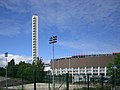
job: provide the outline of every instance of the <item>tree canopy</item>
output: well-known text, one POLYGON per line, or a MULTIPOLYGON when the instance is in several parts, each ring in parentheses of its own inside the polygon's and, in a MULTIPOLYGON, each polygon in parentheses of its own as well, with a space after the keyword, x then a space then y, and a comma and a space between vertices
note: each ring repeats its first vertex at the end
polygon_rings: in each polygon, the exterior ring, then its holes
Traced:
POLYGON ((120 76, 120 53, 118 53, 114 60, 114 63, 110 63, 108 66, 108 69, 109 75, 112 75, 115 70, 116 75, 119 76, 120 76), (113 70, 114 70, 114 71, 113 72, 113 70))
MULTIPOLYGON (((8 77, 19 78, 23 78, 24 79, 32 82, 34 77, 33 78, 35 72, 36 74, 36 76, 37 80, 42 82, 44 78, 45 74, 44 69, 44 64, 42 60, 43 59, 38 59, 37 64, 36 66, 34 63, 30 64, 31 63, 25 63, 25 61, 20 61, 19 64, 15 64, 15 60, 13 59, 9 62, 8 63, 7 69, 8 71, 8 77)), ((5 76, 6 73, 5 72, 6 69, 2 67, 0 67, 0 76, 5 76)))
POLYGON ((1 67, 0 68, 0 76, 5 76, 5 68, 1 67))

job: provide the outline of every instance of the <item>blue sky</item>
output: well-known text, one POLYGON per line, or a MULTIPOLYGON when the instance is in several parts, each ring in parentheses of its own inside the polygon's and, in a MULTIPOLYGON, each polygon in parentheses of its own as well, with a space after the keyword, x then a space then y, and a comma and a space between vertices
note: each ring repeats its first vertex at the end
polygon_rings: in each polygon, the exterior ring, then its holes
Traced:
POLYGON ((56 35, 58 36, 58 43, 56 43, 55 48, 55 56, 56 58, 68 56, 81 54, 102 53, 106 53, 119 52, 120 50, 120 0, 0 0, 0 42, 1 40, 0 47, 0 52, 1 54, 7 51, 11 54, 16 55, 31 57, 31 18, 33 14, 38 14, 39 18, 39 56, 44 58, 42 59, 46 60, 50 60, 52 57, 52 45, 49 45, 48 41, 51 36, 56 35))

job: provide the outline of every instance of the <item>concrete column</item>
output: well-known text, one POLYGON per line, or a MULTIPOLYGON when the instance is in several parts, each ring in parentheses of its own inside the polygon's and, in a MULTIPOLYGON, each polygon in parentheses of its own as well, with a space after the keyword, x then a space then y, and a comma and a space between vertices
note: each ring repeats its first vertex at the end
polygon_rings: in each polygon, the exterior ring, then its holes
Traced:
POLYGON ((69 67, 69 72, 70 74, 71 70, 69 67))
POLYGON ((86 67, 84 68, 85 74, 86 75, 87 74, 86 67))
POLYGON ((55 73, 57 76, 57 70, 59 69, 55 69, 55 73))
POLYGON ((80 68, 78 66, 78 75, 80 75, 80 68))
POLYGON ((72 70, 72 85, 74 81, 73 74, 73 68, 71 68, 72 70))
POLYGON ((66 67, 66 73, 68 73, 68 69, 66 67))
POLYGON ((98 67, 98 77, 100 74, 100 67, 98 67))
POLYGON ((60 73, 62 76, 62 69, 60 67, 60 73))
POLYGON ((91 67, 91 75, 93 75, 93 67, 91 67))
POLYGON ((73 75, 73 67, 72 69, 72 77, 73 75))
POLYGON ((58 67, 58 76, 60 73, 60 69, 58 67))
POLYGON ((52 68, 52 76, 54 71, 52 68))
POLYGON ((106 77, 107 71, 107 67, 105 67, 104 70, 104 74, 106 77))

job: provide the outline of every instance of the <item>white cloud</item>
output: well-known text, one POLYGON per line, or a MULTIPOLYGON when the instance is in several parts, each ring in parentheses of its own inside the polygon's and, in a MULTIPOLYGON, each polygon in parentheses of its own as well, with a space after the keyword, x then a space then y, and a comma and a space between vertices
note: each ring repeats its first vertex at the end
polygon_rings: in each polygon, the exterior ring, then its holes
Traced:
MULTIPOLYGON (((72 34, 79 34, 81 29, 87 26, 88 28, 91 27, 96 28, 96 24, 105 29, 111 28, 115 28, 119 29, 119 23, 120 22, 116 23, 116 18, 119 16, 114 13, 120 12, 119 11, 120 0, 112 1, 114 0, 105 0, 107 1, 101 0, 92 0, 94 1, 86 0, 72 0, 74 1, 68 0, 6 0, 1 0, 0 2, 0 6, 5 8, 14 12, 25 14, 26 13, 32 14, 36 13, 38 14, 40 19, 39 24, 40 24, 40 28, 42 31, 45 27, 46 28, 51 30, 54 26, 57 27, 58 31, 63 33, 64 32, 68 32, 72 34), (112 27, 111 25, 112 23, 112 27)), ((97 28, 96 30, 98 30, 97 28)))
MULTIPOLYGON (((31 63, 32 61, 31 57, 23 56, 17 55, 9 54, 7 58, 8 62, 13 59, 14 59, 16 64, 17 64, 21 61, 23 61, 31 63)), ((6 57, 5 59, 4 54, 0 54, 0 67, 4 67, 6 64, 6 57)))
MULTIPOLYGON (((13 59, 15 60, 15 64, 17 64, 21 61, 25 61, 27 63, 32 63, 32 58, 27 56, 18 55, 8 54, 7 60, 8 62, 13 59)), ((5 54, 0 54, 0 67, 5 67, 6 65, 6 59, 4 55, 5 54)), ((46 64, 50 63, 50 60, 44 60, 43 58, 43 62, 46 64)))

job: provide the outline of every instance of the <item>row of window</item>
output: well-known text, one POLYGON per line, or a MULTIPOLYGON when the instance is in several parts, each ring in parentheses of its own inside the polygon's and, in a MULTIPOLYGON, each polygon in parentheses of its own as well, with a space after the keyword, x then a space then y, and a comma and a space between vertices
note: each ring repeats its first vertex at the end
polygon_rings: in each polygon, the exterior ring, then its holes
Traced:
POLYGON ((33 35, 33 38, 36 38, 36 35, 33 35))
POLYGON ((33 59, 36 59, 36 56, 33 56, 33 59))
POLYGON ((90 57, 103 56, 114 56, 118 54, 114 53, 112 54, 98 54, 86 55, 80 55, 69 57, 65 58, 53 59, 56 61, 61 60, 65 60, 75 58, 83 58, 90 57))
POLYGON ((37 48, 33 48, 34 52, 36 49, 37 48))
POLYGON ((37 33, 33 33, 33 36, 37 35, 35 34, 37 33))
POLYGON ((36 28, 36 25, 34 23, 33 28, 36 28))
POLYGON ((37 53, 35 51, 32 53, 37 53))
POLYGON ((36 40, 34 40, 33 43, 36 43, 36 40))
MULTIPOLYGON (((86 69, 86 72, 93 72, 91 71, 95 72, 98 72, 98 69, 86 69)), ((61 71, 63 72, 69 71, 72 72, 72 69, 62 69, 61 71)), ((105 68, 103 69, 104 68, 100 68, 99 71, 101 72, 105 72, 105 68)), ((85 72, 85 69, 80 69, 79 72, 85 72)), ((73 69, 73 72, 78 72, 78 69, 73 69)), ((60 70, 59 68, 57 71, 60 71, 60 70)))
POLYGON ((34 22, 36 22, 36 17, 35 19, 34 17, 32 22, 36 23, 34 22))
MULTIPOLYGON (((86 71, 86 73, 97 73, 99 72, 97 71, 92 72, 90 71, 86 71)), ((99 73, 106 73, 105 71, 100 71, 99 73)), ((81 71, 78 73, 85 73, 85 71, 81 71)), ((66 73, 66 71, 61 71, 62 73, 66 73)), ((77 73, 79 72, 73 71, 74 74, 77 73)), ((60 73, 60 71, 57 71, 57 73, 60 73)), ((69 73, 72 73, 72 71, 69 71, 69 73)))
POLYGON ((33 57, 36 58, 36 54, 33 54, 33 57))
POLYGON ((31 39, 36 40, 36 36, 35 36, 31 39))
MULTIPOLYGON (((98 70, 86 70, 86 72, 90 71, 91 73, 91 71, 96 72, 98 72, 98 70)), ((81 72, 85 72, 85 70, 79 70, 81 72)), ((106 70, 100 70, 100 72, 104 72, 106 70)), ((78 72, 78 70, 74 70, 73 71, 74 72, 78 72)), ((67 71, 65 70, 61 70, 65 72, 67 71)), ((68 71, 72 71, 72 70, 66 70, 68 71)), ((59 69, 58 71, 60 71, 59 69)))
MULTIPOLYGON (((93 68, 94 69, 98 69, 99 68, 104 70, 105 68, 105 67, 79 67, 79 69, 83 69, 84 70, 86 68, 86 69, 90 69, 91 70, 93 68)), ((72 68, 66 68, 62 70, 67 70, 65 69, 69 70, 72 70, 72 68)), ((78 68, 73 68, 73 70, 78 70, 78 68)), ((58 68, 58 70, 59 70, 59 69, 58 68)))
POLYGON ((91 55, 84 55, 72 56, 72 58, 83 58, 90 57, 103 56, 113 56, 117 54, 93 54, 91 55))
POLYGON ((36 46, 33 46, 33 48, 36 48, 36 46))

